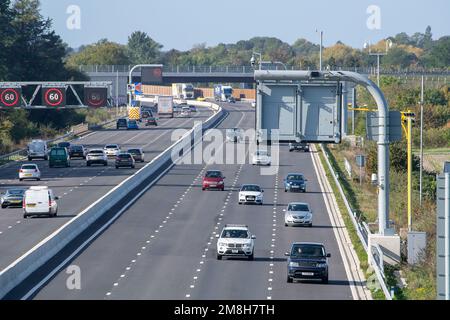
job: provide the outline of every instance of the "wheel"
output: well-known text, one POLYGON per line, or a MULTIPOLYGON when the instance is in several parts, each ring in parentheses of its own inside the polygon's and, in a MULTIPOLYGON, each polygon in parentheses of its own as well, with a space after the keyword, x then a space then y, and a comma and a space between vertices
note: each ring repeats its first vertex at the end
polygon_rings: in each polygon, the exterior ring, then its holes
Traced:
POLYGON ((292 152, 294 150, 290 149, 289 148, 289 152, 292 152))
POLYGON ((57 215, 58 211, 57 211, 51 216, 53 217, 57 217, 57 215))
POLYGON ((37 181, 40 181, 42 179, 38 178, 37 177, 37 181))
POLYGON ((293 282, 293 278, 292 278, 288 276, 287 277, 287 283, 292 283, 293 282))
POLYGON ((239 205, 242 205, 242 202, 238 202, 239 205))
POLYGON ((2 210, 3 209, 7 208, 7 206, 3 205, 1 205, 2 210))
POLYGON ((133 169, 136 167, 134 165, 130 167, 133 169))
POLYGON ((46 161, 48 161, 48 156, 45 156, 44 159, 46 161))
POLYGON ((28 215, 24 214, 23 217, 25 219, 29 218, 28 217, 28 215))
POLYGON ((116 166, 114 167, 117 169, 120 167, 116 166))
POLYGON ((217 255, 217 260, 222 260, 222 255, 218 254, 217 255))
POLYGON ((28 161, 32 161, 32 158, 30 157, 28 157, 28 161))
POLYGON ((205 191, 205 188, 202 188, 203 191, 205 191))
POLYGON ((288 227, 288 225, 289 224, 285 223, 285 227, 288 227))
POLYGON ((284 191, 287 192, 287 189, 285 187, 284 191))
POLYGON ((87 165, 88 167, 91 166, 91 163, 87 162, 87 165))
POLYGON ((108 163, 106 162, 105 161, 104 166, 107 166, 108 163))
POLYGON ((258 205, 262 206, 264 204, 262 202, 258 205))
POLYGON ((312 223, 311 222, 308 226, 310 229, 312 227, 312 223))
POLYGON ((248 256, 249 261, 250 260, 254 260, 254 254, 252 251, 252 254, 248 256))
POLYGON ((328 274, 326 277, 322 278, 322 283, 327 284, 328 284, 329 280, 328 279, 328 274))
POLYGON ((19 181, 23 181, 23 179, 19 178, 19 181))

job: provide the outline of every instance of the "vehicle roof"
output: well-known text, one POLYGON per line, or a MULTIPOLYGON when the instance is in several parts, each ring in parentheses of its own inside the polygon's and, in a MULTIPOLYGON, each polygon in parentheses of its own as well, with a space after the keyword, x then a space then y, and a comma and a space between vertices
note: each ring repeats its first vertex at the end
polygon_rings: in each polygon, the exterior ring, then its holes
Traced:
POLYGON ((31 186, 27 191, 29 190, 33 191, 37 191, 48 190, 50 189, 46 186, 31 186))
POLYGON ((309 207, 309 203, 301 202, 291 202, 289 203, 288 204, 288 205, 295 204, 299 204, 308 205, 309 207))
POLYGON ((104 148, 115 146, 113 147, 118 147, 118 144, 108 144, 104 146, 106 147, 104 148))
POLYGON ((294 175, 300 175, 304 176, 304 174, 302 173, 288 173, 287 176, 294 175))
POLYGON ((97 148, 95 149, 90 149, 89 152, 95 151, 99 151, 104 152, 104 150, 102 149, 97 148))
POLYGON ((294 245, 317 245, 325 247, 326 246, 322 243, 308 242, 295 242, 291 244, 294 245))
POLYGON ((237 224, 226 224, 223 229, 229 229, 244 230, 248 230, 248 226, 247 225, 237 224))
POLYGON ((261 188, 261 186, 257 184, 242 184, 241 187, 248 186, 256 186, 261 188))

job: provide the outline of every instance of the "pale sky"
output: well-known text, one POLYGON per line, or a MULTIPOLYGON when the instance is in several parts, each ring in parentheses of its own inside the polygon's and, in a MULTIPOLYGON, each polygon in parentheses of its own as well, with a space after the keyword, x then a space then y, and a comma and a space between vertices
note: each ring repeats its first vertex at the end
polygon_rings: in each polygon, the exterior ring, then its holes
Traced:
POLYGON ((305 38, 316 43, 320 42, 316 29, 324 31, 324 45, 328 46, 340 41, 352 46, 361 48, 366 41, 375 42, 403 31, 410 35, 415 32, 424 32, 427 25, 431 25, 434 39, 450 34, 450 0, 314 0, 309 1, 299 0, 230 0, 226 1, 206 0, 153 0, 141 1, 105 0, 41 0, 43 16, 52 18, 57 33, 72 47, 93 43, 102 38, 125 44, 129 35, 134 31, 144 31, 164 46, 163 50, 189 50, 194 44, 205 43, 210 47, 219 43, 234 43, 240 40, 247 40, 255 36, 265 36, 276 37, 291 44, 298 38, 305 38), (80 29, 70 30, 67 26, 67 21, 70 15, 66 13, 71 4, 80 7, 80 29), (372 13, 366 13, 370 6, 378 6, 380 13, 379 30, 374 23, 371 29, 366 24, 372 13))

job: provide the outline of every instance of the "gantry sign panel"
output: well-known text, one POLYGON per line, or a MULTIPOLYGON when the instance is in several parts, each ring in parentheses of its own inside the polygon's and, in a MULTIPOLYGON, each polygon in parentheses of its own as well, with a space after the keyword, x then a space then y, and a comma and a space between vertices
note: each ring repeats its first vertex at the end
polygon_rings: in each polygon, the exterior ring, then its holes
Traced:
POLYGON ((21 106, 22 105, 21 96, 21 89, 22 88, 19 87, 15 88, 0 88, 0 107, 8 108, 12 108, 21 106))
POLYGON ((67 106, 66 105, 66 88, 64 87, 43 87, 42 90, 42 105, 49 107, 59 108, 67 106))
POLYGON ((142 84, 147 85, 155 85, 162 84, 163 82, 163 71, 161 66, 147 67, 149 66, 145 67, 141 67, 141 80, 142 84))
POLYGON ((341 143, 341 128, 340 124, 341 114, 341 95, 340 84, 287 84, 263 82, 258 85, 256 127, 260 134, 260 140, 265 141, 271 141, 276 138, 271 136, 270 132, 275 129, 279 130, 279 140, 289 142, 310 142, 341 143))
POLYGON ((84 100, 86 105, 90 107, 98 108, 107 106, 107 88, 85 87, 84 90, 84 100))

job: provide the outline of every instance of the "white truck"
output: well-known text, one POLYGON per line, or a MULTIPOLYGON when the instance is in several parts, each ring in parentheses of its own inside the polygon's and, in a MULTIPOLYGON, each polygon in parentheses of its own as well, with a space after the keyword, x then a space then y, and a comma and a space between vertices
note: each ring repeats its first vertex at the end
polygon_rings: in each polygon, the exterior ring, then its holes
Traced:
POLYGON ((172 84, 172 94, 174 98, 179 99, 194 99, 195 97, 195 93, 194 86, 190 83, 176 83, 172 84))
POLYGON ((173 118, 174 116, 174 109, 173 107, 174 105, 172 96, 158 96, 157 99, 157 107, 158 115, 159 117, 163 116, 173 118))
POLYGON ((231 99, 233 99, 233 90, 231 86, 227 86, 219 84, 214 86, 214 95, 215 101, 228 102, 230 102, 231 99))

